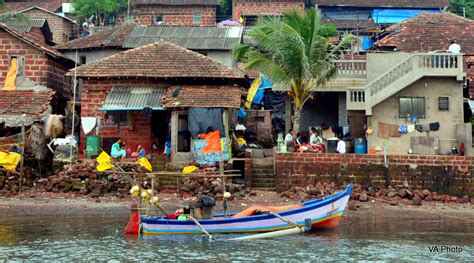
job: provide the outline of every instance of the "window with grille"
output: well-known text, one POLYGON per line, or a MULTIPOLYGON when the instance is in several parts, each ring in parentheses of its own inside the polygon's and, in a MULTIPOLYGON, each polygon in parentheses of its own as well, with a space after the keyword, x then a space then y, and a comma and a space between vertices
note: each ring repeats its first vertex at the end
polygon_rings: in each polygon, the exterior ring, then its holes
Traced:
POLYGON ((195 12, 193 15, 193 24, 198 25, 200 25, 202 20, 202 16, 200 12, 195 12))
POLYGON ((415 116, 418 118, 425 118, 425 98, 421 97, 403 97, 399 98, 399 117, 402 118, 407 118, 415 116))
POLYGON ((439 97, 438 99, 438 103, 439 111, 449 111, 449 97, 439 97))

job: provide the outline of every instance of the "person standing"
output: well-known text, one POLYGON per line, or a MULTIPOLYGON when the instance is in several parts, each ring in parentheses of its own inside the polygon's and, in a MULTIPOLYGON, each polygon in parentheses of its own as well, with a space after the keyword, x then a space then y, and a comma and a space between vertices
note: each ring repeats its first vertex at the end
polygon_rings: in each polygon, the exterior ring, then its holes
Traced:
MULTIPOLYGON (((450 52, 454 54, 459 54, 461 51, 461 46, 453 40, 453 41, 450 42, 450 46, 448 48, 448 52, 450 52)), ((458 64, 457 57, 451 57, 450 62, 450 67, 456 68, 458 64)))
POLYGON ((284 141, 285 139, 285 143, 288 147, 289 146, 293 144, 293 129, 289 129, 288 133, 286 135, 284 141))
POLYGON ((346 152, 346 145, 345 141, 339 138, 338 137, 338 141, 336 151, 341 154, 345 154, 346 152))

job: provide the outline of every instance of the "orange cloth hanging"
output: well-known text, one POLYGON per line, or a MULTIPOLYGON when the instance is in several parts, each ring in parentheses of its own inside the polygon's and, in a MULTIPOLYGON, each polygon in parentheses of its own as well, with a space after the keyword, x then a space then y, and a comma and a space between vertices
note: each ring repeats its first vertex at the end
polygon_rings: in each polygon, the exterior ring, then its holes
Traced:
POLYGON ((3 90, 11 91, 16 89, 16 85, 17 69, 17 60, 16 58, 12 58, 10 62, 10 67, 7 73, 3 90))
POLYGON ((207 146, 198 154, 215 153, 221 152, 220 141, 220 133, 217 129, 217 131, 214 131, 207 134, 200 134, 199 133, 198 138, 204 139, 208 142, 207 146))

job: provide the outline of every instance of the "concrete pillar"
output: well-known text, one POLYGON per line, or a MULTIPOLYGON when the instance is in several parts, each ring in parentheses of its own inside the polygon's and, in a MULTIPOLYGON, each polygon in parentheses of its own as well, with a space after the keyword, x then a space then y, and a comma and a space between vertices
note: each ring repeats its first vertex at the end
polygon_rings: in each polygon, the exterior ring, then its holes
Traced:
POLYGON ((340 94, 339 92, 338 107, 338 120, 339 126, 348 126, 348 119, 347 104, 347 100, 346 93, 342 92, 340 94))
POLYGON ((292 110, 291 103, 291 99, 288 95, 285 100, 285 118, 284 116, 285 124, 285 131, 287 131, 292 127, 291 116, 292 110))

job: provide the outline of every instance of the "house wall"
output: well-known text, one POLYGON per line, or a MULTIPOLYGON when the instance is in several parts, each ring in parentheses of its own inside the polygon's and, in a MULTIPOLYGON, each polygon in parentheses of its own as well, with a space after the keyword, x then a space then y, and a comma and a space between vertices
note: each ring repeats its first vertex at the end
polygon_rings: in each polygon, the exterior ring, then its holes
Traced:
POLYGON ((232 67, 236 67, 236 63, 234 58, 233 55, 232 51, 209 51, 208 53, 207 51, 207 56, 216 60, 222 64, 232 67))
POLYGON ((276 185, 276 190, 280 192, 285 191, 294 186, 304 187, 319 182, 336 182, 341 183, 348 182, 359 183, 365 185, 391 185, 395 187, 403 187, 407 183, 412 189, 427 189, 440 193, 460 196, 467 195, 474 196, 474 157, 458 156, 397 155, 388 155, 388 169, 384 164, 384 155, 335 154, 293 153, 276 153, 275 159, 276 185))
POLYGON ((75 24, 59 16, 51 14, 47 12, 37 9, 31 9, 23 13, 31 17, 37 17, 46 18, 48 22, 50 29, 53 34, 53 41, 57 44, 61 44, 69 41, 70 40, 75 38, 75 24))
POLYGON ((305 1, 299 0, 233 0, 233 12, 232 16, 233 20, 238 21, 240 16, 247 15, 270 15, 281 14, 285 10, 297 8, 296 9, 304 10, 305 6, 305 1))
MULTIPOLYGON (((136 23, 144 25, 155 25, 155 16, 159 15, 163 15, 163 25, 185 25, 187 26, 194 25, 193 18, 194 13, 201 13, 201 21, 200 26, 214 25, 216 22, 216 7, 212 6, 197 6, 199 5, 182 6, 150 5, 146 5, 142 6, 134 6, 131 10, 131 15, 136 23)), ((117 17, 117 24, 123 24, 126 18, 126 12, 125 12, 117 17)))
POLYGON ((401 62, 413 54, 401 52, 398 53, 396 52, 394 53, 367 53, 367 63, 366 67, 367 71, 367 83, 368 83, 385 73, 397 64, 401 62))
MULTIPOLYGON (((99 110, 109 91, 114 87, 143 87, 164 88, 168 86, 166 83, 161 83, 151 80, 126 79, 112 80, 83 79, 81 102, 81 117, 100 117, 103 126, 97 135, 103 138, 121 138, 128 141, 132 147, 141 144, 149 153, 149 147, 152 143, 151 122, 151 118, 147 117, 140 111, 133 111, 131 114, 132 121, 125 125, 120 126, 118 129, 116 125, 105 125, 105 113, 99 110)), ((85 146, 85 136, 81 128, 81 135, 80 133, 81 142, 79 147, 81 155, 84 154, 85 146)))
POLYGON ((406 118, 399 118, 399 98, 404 96, 411 97, 425 97, 425 104, 426 118, 418 120, 418 124, 427 124, 435 122, 439 122, 441 126, 439 131, 429 133, 430 136, 437 136, 441 139, 440 144, 440 153, 444 153, 450 149, 451 143, 447 140, 452 139, 456 139, 456 125, 464 123, 463 116, 463 109, 462 82, 457 81, 453 78, 422 78, 416 82, 373 108, 373 115, 367 118, 373 129, 373 133, 367 137, 368 141, 368 147, 373 148, 378 146, 382 147, 385 140, 388 142, 388 153, 392 154, 397 153, 406 154, 411 147, 410 137, 419 136, 426 136, 426 133, 415 133, 403 135, 400 137, 391 137, 388 139, 378 138, 378 123, 381 122, 388 124, 408 124, 406 118), (438 111, 438 97, 449 97, 449 111, 438 111))
MULTIPOLYGON (((124 50, 114 49, 102 49, 100 50, 88 50, 84 51, 80 50, 78 52, 78 63, 80 63, 80 57, 82 56, 86 56, 86 64, 89 63, 96 61, 101 59, 118 53, 124 50)), ((74 61, 76 60, 76 51, 67 51, 62 53, 64 54, 64 55, 74 61)))
POLYGON ((67 97, 70 93, 70 87, 68 78, 65 75, 68 69, 63 65, 50 58, 38 49, 14 37, 8 33, 0 29, 0 82, 3 87, 9 66, 9 60, 11 55, 19 55, 25 57, 24 75, 30 80, 38 84, 52 89, 58 93, 62 94, 67 97))

